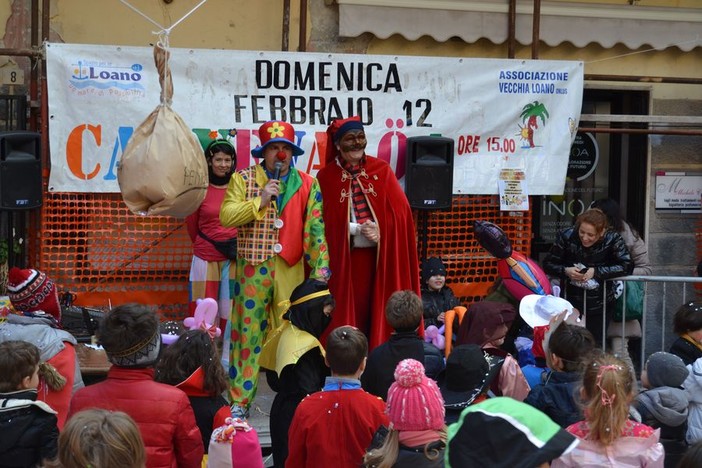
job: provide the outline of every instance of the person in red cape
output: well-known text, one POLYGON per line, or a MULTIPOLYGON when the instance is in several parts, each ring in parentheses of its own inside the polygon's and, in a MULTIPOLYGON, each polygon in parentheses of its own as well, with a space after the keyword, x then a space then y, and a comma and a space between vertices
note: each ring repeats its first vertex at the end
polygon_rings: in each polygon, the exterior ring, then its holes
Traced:
POLYGON ((329 330, 347 324, 355 326, 367 335, 371 349, 388 340, 392 330, 384 318, 385 305, 390 295, 397 290, 411 290, 420 295, 420 281, 415 231, 412 212, 407 199, 390 166, 384 161, 365 153, 367 142, 363 126, 358 116, 334 121, 328 126, 325 165, 317 174, 322 193, 324 222, 330 256, 330 268, 333 273, 329 281, 329 287, 337 305, 329 330))

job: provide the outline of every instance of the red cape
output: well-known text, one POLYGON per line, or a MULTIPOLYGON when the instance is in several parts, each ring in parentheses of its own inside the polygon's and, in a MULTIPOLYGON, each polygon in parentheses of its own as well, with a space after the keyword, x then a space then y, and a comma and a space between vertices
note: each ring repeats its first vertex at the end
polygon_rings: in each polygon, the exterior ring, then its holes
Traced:
MULTIPOLYGON (((410 289, 420 295, 420 281, 415 229, 411 210, 408 201, 391 168, 386 162, 366 155, 365 170, 378 196, 368 195, 368 200, 380 230, 380 241, 378 247, 377 266, 373 291, 369 345, 371 349, 387 341, 392 331, 385 318, 385 306, 388 298, 394 291, 410 289)), ((341 190, 350 191, 350 180, 342 182, 342 170, 334 160, 328 162, 317 174, 323 197, 323 214, 327 244, 329 249, 331 275, 329 286, 336 305, 328 331, 345 324, 354 325, 353 279, 350 274, 349 198, 341 198, 341 190)))

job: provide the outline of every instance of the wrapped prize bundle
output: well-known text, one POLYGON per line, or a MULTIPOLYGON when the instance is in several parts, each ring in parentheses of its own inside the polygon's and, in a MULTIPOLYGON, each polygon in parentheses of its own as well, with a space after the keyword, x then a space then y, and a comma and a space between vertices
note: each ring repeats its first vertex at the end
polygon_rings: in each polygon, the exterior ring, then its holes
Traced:
POLYGON ((124 202, 133 213, 143 215, 168 215, 176 217, 185 217, 197 209, 205 197, 208 184, 208 173, 206 160, 203 155, 201 146, 193 133, 183 120, 171 107, 173 88, 172 78, 168 64, 168 51, 159 43, 154 46, 154 58, 159 74, 161 89, 161 103, 135 130, 125 150, 118 167, 118 181, 124 202))

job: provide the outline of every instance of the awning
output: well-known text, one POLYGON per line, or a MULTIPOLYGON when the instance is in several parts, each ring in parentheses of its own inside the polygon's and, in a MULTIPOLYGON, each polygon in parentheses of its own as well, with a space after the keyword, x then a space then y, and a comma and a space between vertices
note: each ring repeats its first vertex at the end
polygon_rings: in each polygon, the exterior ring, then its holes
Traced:
MULTIPOLYGON (((635 5, 612 5, 553 2, 541 1, 540 39, 551 47, 568 41, 577 47, 584 47, 593 42, 608 48, 620 43, 632 50, 644 46, 659 49, 674 46, 685 52, 702 46, 702 9, 643 7, 635 5)), ((493 0, 482 1, 452 0, 338 0, 340 35, 344 37, 355 37, 368 32, 383 39, 398 33, 410 41, 427 35, 442 43, 455 36, 470 44, 485 38, 496 44, 504 43, 508 38, 508 2, 493 0)), ((532 40, 533 2, 517 2, 515 38, 520 44, 529 45, 532 40)))

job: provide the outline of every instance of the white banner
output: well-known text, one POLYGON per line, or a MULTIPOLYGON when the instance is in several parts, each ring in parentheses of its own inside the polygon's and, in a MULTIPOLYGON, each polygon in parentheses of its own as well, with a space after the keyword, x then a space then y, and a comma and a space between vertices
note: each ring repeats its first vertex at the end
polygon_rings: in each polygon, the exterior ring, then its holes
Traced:
MULTIPOLYGON (((571 146, 581 109, 583 82, 583 62, 570 61, 480 59, 183 49, 171 49, 170 63, 174 85, 173 109, 200 135, 214 129, 225 135, 231 128, 237 129, 236 142, 239 169, 254 163, 249 150, 258 144, 257 129, 266 120, 281 119, 294 124, 299 145, 307 152, 295 161, 296 167, 314 175, 322 166, 326 127, 332 119, 359 115, 366 126, 368 153, 390 162, 400 180, 404 177, 406 138, 414 136, 439 135, 454 139, 454 194, 498 194, 498 173, 506 166, 524 169, 531 194, 562 194, 571 146)), ((47 43, 46 48, 48 84, 51 167, 49 190, 56 192, 119 192, 115 167, 133 131, 159 103, 160 89, 151 48, 47 43)))

